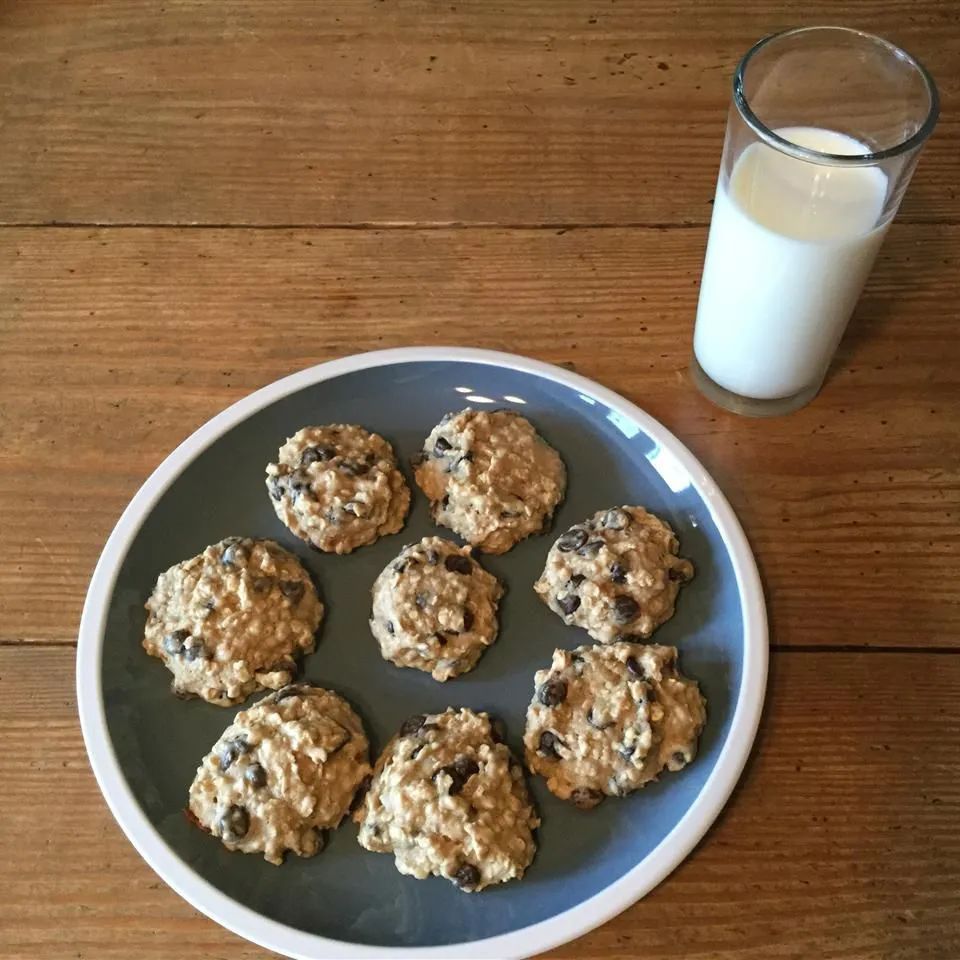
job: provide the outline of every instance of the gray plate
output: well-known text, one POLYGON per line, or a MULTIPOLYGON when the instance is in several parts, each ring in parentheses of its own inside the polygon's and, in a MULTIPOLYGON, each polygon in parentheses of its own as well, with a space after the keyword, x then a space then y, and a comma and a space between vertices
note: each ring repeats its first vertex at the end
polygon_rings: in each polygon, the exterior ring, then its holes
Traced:
POLYGON ((116 558, 116 581, 108 596, 101 660, 102 708, 117 765, 136 805, 169 851, 223 895, 288 928, 348 943, 395 947, 424 947, 462 943, 514 932, 554 917, 600 894, 646 859, 685 817, 716 768, 732 727, 745 660, 744 609, 728 539, 686 466, 635 420, 578 389, 530 373, 478 363, 431 361, 374 366, 305 386, 244 418, 178 470, 116 558), (589 643, 586 633, 565 625, 538 600, 531 589, 555 535, 603 506, 640 503, 670 522, 698 571, 694 582, 682 591, 676 616, 657 632, 655 641, 679 646, 683 672, 699 679, 709 704, 709 718, 696 763, 626 799, 606 801, 594 811, 580 812, 549 795, 538 778, 531 783, 543 817, 537 857, 523 880, 468 896, 437 877, 420 881, 396 873, 391 857, 361 850, 352 822, 337 830, 324 854, 306 861, 291 856, 280 869, 255 856, 229 853, 213 838, 190 826, 182 815, 187 791, 199 761, 237 711, 172 697, 167 670, 141 649, 145 602, 160 571, 230 534, 273 538, 298 555, 314 576, 329 608, 316 653, 305 659, 305 678, 343 693, 364 717, 376 751, 409 715, 462 705, 495 713, 506 721, 511 746, 519 752, 534 671, 548 664, 553 649, 589 643), (415 487, 412 511, 405 530, 345 557, 316 554, 290 534, 274 515, 264 487, 264 468, 284 439, 306 424, 356 422, 389 438, 405 464, 443 413, 467 406, 512 407, 528 417, 568 464, 569 488, 552 533, 527 540, 505 555, 482 560, 506 584, 499 639, 470 674, 441 685, 417 670, 401 670, 383 661, 368 628, 371 582, 404 544, 439 531, 430 521, 427 502, 415 487))

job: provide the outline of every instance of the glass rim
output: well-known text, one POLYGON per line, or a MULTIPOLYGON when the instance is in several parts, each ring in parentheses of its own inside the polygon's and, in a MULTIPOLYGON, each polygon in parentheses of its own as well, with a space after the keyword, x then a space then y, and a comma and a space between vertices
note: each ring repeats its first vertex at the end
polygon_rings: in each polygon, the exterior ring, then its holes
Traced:
POLYGON ((831 166, 867 166, 908 153, 920 147, 932 133, 939 115, 939 94, 933 78, 921 62, 898 46, 876 35, 853 28, 830 25, 821 25, 786 29, 766 36, 753 45, 740 60, 733 78, 733 100, 741 117, 764 142, 780 152, 804 161, 831 166), (894 57, 909 64, 921 77, 925 85, 930 102, 926 118, 914 134, 894 146, 878 151, 859 154, 837 154, 820 151, 798 145, 779 135, 760 120, 753 111, 744 90, 744 80, 747 68, 755 55, 770 43, 792 36, 820 31, 844 33, 869 40, 885 48, 894 57))

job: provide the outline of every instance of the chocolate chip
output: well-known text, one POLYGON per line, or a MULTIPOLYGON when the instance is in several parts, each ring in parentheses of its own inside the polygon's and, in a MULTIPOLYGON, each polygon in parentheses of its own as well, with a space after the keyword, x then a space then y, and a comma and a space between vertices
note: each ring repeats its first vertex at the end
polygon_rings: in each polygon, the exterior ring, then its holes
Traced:
POLYGON ((488 718, 490 726, 491 739, 496 743, 504 743, 506 740, 506 730, 505 725, 500 718, 488 718))
POLYGON ((686 756, 682 751, 678 751, 673 753, 672 757, 673 763, 681 766, 685 766, 688 761, 686 756))
POLYGON ((212 598, 207 599, 204 604, 205 609, 213 611, 216 607, 216 601, 212 598))
POLYGON ((570 577, 567 585, 569 589, 575 589, 587 578, 582 574, 575 574, 570 577))
POLYGON ((267 784, 267 775, 263 766, 258 763, 253 763, 244 770, 244 779, 253 787, 257 789, 261 788, 267 784))
POLYGON ((604 545, 603 541, 599 540, 593 540, 586 543, 576 551, 578 555, 585 557, 592 557, 596 556, 604 545))
POLYGON ((613 721, 609 720, 605 722, 598 720, 594 712, 592 706, 587 714, 587 720, 589 725, 598 730, 604 730, 609 728, 613 723, 613 721))
POLYGON ((475 760, 462 755, 451 764, 441 768, 434 774, 434 778, 442 773, 447 775, 451 781, 448 790, 448 795, 454 796, 460 793, 469 778, 479 772, 479 766, 475 760))
POLYGON ((685 569, 677 567, 671 567, 668 572, 668 576, 671 581, 683 583, 689 582, 690 578, 685 569))
POLYGON ((247 833, 249 829, 249 813, 244 807, 237 805, 231 805, 221 818, 218 825, 221 836, 228 841, 235 842, 242 839, 247 833))
POLYGON ((230 566, 240 563, 244 563, 247 558, 246 552, 243 548, 239 539, 229 543, 224 549, 221 555, 221 561, 223 565, 230 566))
POLYGON ((564 534, 557 540, 556 547, 561 552, 570 552, 579 548, 587 541, 587 532, 581 528, 577 527, 573 527, 564 534))
POLYGON ((299 603, 303 596, 305 591, 305 585, 303 581, 297 580, 282 580, 279 585, 282 594, 294 604, 299 603))
POLYGON ((429 602, 430 597, 428 593, 424 592, 417 592, 415 595, 415 604, 420 610, 425 609, 429 602))
POLYGON ((209 655, 202 639, 194 637, 190 637, 185 641, 182 652, 184 659, 188 662, 193 662, 198 659, 206 659, 209 655))
POLYGON ((613 605, 613 612, 615 621, 619 623, 627 623, 636 618, 640 611, 639 605, 632 597, 625 595, 619 595, 614 598, 613 605))
POLYGON ((226 771, 233 763, 236 759, 238 755, 234 742, 228 742, 224 747, 219 756, 219 767, 221 771, 226 771))
POLYGON ((273 500, 278 501, 281 499, 283 491, 280 479, 274 476, 270 476, 268 479, 268 491, 273 500))
POLYGON ((410 736, 419 732, 423 727, 426 721, 426 715, 414 715, 404 721, 400 729, 400 736, 410 736))
POLYGON ((577 808, 586 810, 594 807, 602 801, 604 797, 603 793, 599 790, 583 787, 578 787, 571 792, 570 799, 577 808))
POLYGON ((565 748, 566 744, 556 734, 549 730, 543 732, 539 738, 538 749, 541 754, 554 759, 562 759, 556 748, 559 745, 565 748))
POLYGON ((616 530, 622 530, 627 528, 630 523, 630 516, 624 511, 618 508, 614 508, 607 511, 603 518, 602 522, 604 527, 616 530))
POLYGON ((190 638, 190 634, 188 630, 179 629, 165 636, 162 643, 164 651, 171 655, 181 655, 184 650, 184 641, 190 638))
POLYGON ((453 880, 458 887, 465 890, 469 890, 474 888, 480 883, 481 877, 480 871, 476 867, 469 863, 465 863, 457 869, 454 875, 453 880))
POLYGON ((267 591, 272 587, 273 581, 273 577, 258 577, 253 580, 252 584, 254 591, 263 593, 267 591))
POLYGON ((340 470, 345 473, 352 476, 360 476, 369 472, 371 466, 366 463, 362 462, 344 460, 339 465, 340 470))
POLYGON ((320 445, 306 448, 301 456, 300 465, 302 467, 308 466, 318 462, 325 462, 333 459, 336 455, 335 449, 326 445, 320 445))
POLYGON ((562 679, 554 678, 546 681, 540 688, 538 692, 538 698, 543 705, 550 707, 556 706, 565 701, 567 694, 567 685, 562 679))
POLYGON ((434 549, 428 549, 426 556, 428 564, 433 565, 437 565, 439 561, 439 556, 438 552, 434 549))
POLYGON ((557 597, 557 603, 564 615, 568 616, 574 613, 581 605, 581 598, 574 594, 562 597, 557 597))
POLYGON ((466 780, 472 776, 479 772, 479 766, 475 759, 465 756, 461 756, 454 761, 453 766, 459 776, 466 780))
POLYGON ((392 621, 387 620, 385 624, 386 629, 389 635, 393 635, 395 632, 395 627, 392 621))
POLYGON ((641 679, 645 679, 646 675, 642 666, 636 658, 630 655, 625 662, 628 672, 641 679))
POLYGON ((627 576, 627 571, 619 561, 615 561, 610 567, 610 578, 612 582, 619 584, 626 582, 627 576))
POLYGON ((434 457, 443 457, 453 446, 442 436, 437 438, 433 450, 434 457))
POLYGON ((440 505, 442 510, 446 510, 449 505, 449 495, 445 494, 442 499, 440 505))
POLYGON ((437 643, 441 647, 446 645, 448 641, 446 636, 443 633, 437 632, 433 636, 437 643))
POLYGON ((467 632, 471 630, 474 623, 474 614, 470 610, 465 608, 463 614, 463 631, 467 632))
POLYGON ((471 574, 473 565, 469 558, 459 554, 451 554, 446 557, 444 563, 445 567, 448 571, 457 573, 463 575, 467 575, 471 574))

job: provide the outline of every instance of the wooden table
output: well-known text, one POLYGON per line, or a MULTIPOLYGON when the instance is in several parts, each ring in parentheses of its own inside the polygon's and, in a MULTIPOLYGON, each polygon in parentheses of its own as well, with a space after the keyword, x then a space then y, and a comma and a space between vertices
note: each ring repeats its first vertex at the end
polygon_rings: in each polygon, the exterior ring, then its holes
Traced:
POLYGON ((305 365, 375 347, 443 342, 512 350, 573 368, 636 401, 688 443, 730 497, 755 548, 768 593, 773 648, 768 703, 754 756, 727 810, 691 858, 641 904, 553 956, 571 958, 867 958, 909 960, 960 957, 960 261, 960 8, 951 0, 849 0, 841 14, 827 1, 454 0, 450 2, 119 0, 7 0, 0 10, 0 724, 0 955, 4 958, 261 958, 266 956, 193 911, 150 872, 112 822, 81 747, 73 685, 75 632, 87 581, 105 538, 129 497, 170 449, 215 412, 261 385, 305 365), (753 39, 792 24, 842 21, 881 33, 921 56, 941 84, 943 114, 821 397, 797 415, 766 421, 739 419, 708 404, 685 373, 732 68, 753 39))

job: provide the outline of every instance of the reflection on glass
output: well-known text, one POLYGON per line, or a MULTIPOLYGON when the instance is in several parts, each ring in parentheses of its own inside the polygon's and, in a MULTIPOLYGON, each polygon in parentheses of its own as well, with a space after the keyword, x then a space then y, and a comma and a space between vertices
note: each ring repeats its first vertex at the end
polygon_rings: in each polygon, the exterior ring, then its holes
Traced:
POLYGON ((526 401, 524 399, 514 395, 504 395, 503 399, 509 402, 520 404, 526 404, 526 401))
POLYGON ((676 458, 673 453, 657 444, 647 455, 647 459, 673 492, 678 493, 688 488, 691 482, 689 474, 676 458))
POLYGON ((596 405, 596 400, 584 394, 580 393, 578 395, 580 399, 587 403, 591 405, 596 405))
POLYGON ((471 402, 480 403, 494 403, 495 401, 491 398, 481 395, 471 394, 467 395, 465 399, 471 402))
POLYGON ((457 386, 459 387, 455 387, 455 391, 462 394, 468 394, 473 392, 473 388, 469 387, 461 386, 457 386))

